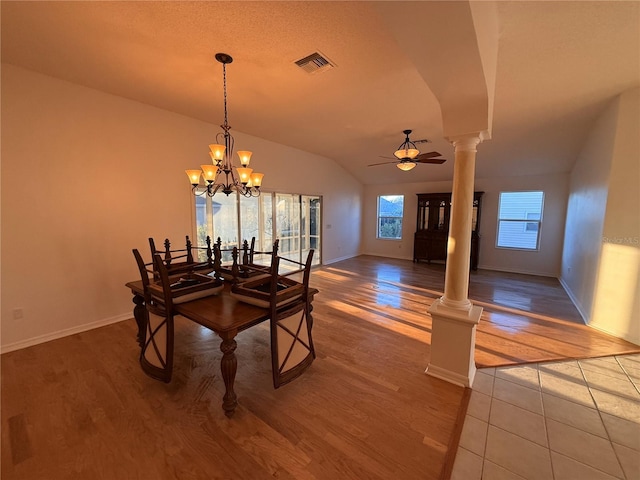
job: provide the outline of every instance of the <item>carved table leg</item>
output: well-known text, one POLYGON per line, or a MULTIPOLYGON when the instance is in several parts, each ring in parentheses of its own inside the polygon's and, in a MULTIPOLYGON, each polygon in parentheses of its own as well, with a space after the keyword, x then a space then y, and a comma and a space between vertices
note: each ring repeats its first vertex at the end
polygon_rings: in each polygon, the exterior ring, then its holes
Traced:
POLYGON ((234 338, 238 332, 236 331, 221 334, 222 342, 220 348, 223 353, 221 361, 221 370, 225 386, 225 393, 223 399, 223 408, 227 417, 231 417, 233 414, 237 405, 237 397, 233 389, 237 367, 237 359, 235 355, 237 344, 234 338))
POLYGON ((138 294, 134 294, 133 301, 135 305, 133 312, 138 328, 137 339, 141 349, 143 348, 145 343, 147 324, 147 310, 145 305, 145 301, 143 296, 138 294))

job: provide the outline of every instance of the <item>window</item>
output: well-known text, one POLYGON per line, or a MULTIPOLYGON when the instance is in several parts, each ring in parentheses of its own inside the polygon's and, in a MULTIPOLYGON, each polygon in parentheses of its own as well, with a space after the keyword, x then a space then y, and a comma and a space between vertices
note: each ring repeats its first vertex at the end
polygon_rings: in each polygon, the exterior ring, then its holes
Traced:
POLYGON ((542 216, 544 195, 543 191, 529 191, 527 192, 501 192, 499 198, 498 221, 498 229, 496 246, 502 248, 511 248, 529 250, 537 250, 539 246, 540 230, 542 216))
POLYGON ((384 239, 402 239, 402 224, 404 195, 384 195, 378 197, 378 211, 377 234, 377 238, 384 239))
MULTIPOLYGON (((316 196, 263 192, 260 197, 246 197, 234 194, 228 196, 219 193, 212 197, 200 196, 195 198, 196 246, 206 246, 206 237, 210 236, 213 242, 220 236, 223 249, 239 245, 245 240, 250 241, 255 237, 257 251, 271 251, 275 238, 279 238, 279 255, 300 262, 305 261, 310 249, 315 249, 313 265, 320 264, 321 230, 321 197, 316 196)), ((254 257, 256 263, 268 265, 271 259, 267 254, 254 257)), ((225 263, 231 261, 231 252, 225 252, 222 259, 225 263)))

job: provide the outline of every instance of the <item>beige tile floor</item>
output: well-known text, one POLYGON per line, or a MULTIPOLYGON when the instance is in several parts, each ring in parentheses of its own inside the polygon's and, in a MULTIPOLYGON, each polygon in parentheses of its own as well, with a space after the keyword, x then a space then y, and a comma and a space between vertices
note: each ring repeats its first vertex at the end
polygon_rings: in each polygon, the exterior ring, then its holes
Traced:
POLYGON ((452 480, 586 480, 615 479, 640 480, 640 354, 534 364, 520 366, 482 369, 477 371, 452 473, 452 480))

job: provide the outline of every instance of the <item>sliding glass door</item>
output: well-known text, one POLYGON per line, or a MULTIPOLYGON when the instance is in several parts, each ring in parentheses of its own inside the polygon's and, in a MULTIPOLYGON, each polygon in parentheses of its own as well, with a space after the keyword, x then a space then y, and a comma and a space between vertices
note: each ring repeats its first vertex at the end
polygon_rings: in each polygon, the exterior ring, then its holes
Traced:
MULTIPOLYGON (((313 265, 320 264, 321 230, 321 196, 263 192, 260 197, 245 197, 233 194, 228 196, 218 193, 213 198, 205 197, 195 197, 196 244, 200 246, 206 245, 206 235, 210 236, 215 242, 220 236, 223 248, 238 246, 246 239, 249 243, 254 237, 256 251, 271 252, 274 240, 279 238, 279 255, 299 262, 305 261, 310 249, 315 249, 313 265)), ((270 261, 269 255, 256 255, 254 262, 267 265, 270 261)), ((225 262, 231 260, 231 255, 227 253, 223 258, 225 262)))
POLYGON ((276 216, 275 235, 279 240, 279 255, 299 262, 301 257, 300 244, 300 219, 301 213, 300 196, 288 194, 275 194, 275 214, 276 216))
POLYGON ((321 201, 320 197, 314 196, 308 196, 302 195, 301 198, 301 254, 301 261, 305 261, 310 249, 314 249, 313 265, 320 264, 320 251, 321 209, 320 207, 321 201))

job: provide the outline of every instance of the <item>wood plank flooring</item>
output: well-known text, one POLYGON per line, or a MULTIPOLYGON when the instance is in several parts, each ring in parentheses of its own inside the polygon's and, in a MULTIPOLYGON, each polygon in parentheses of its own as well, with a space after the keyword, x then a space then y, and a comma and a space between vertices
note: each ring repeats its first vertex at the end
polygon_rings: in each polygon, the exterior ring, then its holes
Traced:
MULTIPOLYGON (((321 291, 314 303, 314 336, 318 358, 301 378, 275 391, 271 384, 269 334, 266 324, 238 335, 238 374, 235 382, 240 404, 233 419, 226 419, 220 406, 224 389, 219 369, 219 340, 214 334, 181 318, 177 320, 174 380, 168 385, 145 376, 139 367, 134 320, 124 322, 2 355, 1 469, 2 479, 267 479, 439 479, 447 469, 447 451, 458 446, 456 423, 466 390, 423 374, 428 364, 431 320, 426 312, 432 301, 442 295, 444 276, 443 266, 363 256, 313 270, 310 283, 321 291)), ((476 361, 482 366, 637 352, 640 348, 585 327, 557 280, 483 271, 471 273, 470 298, 485 308, 477 335, 476 361)))

